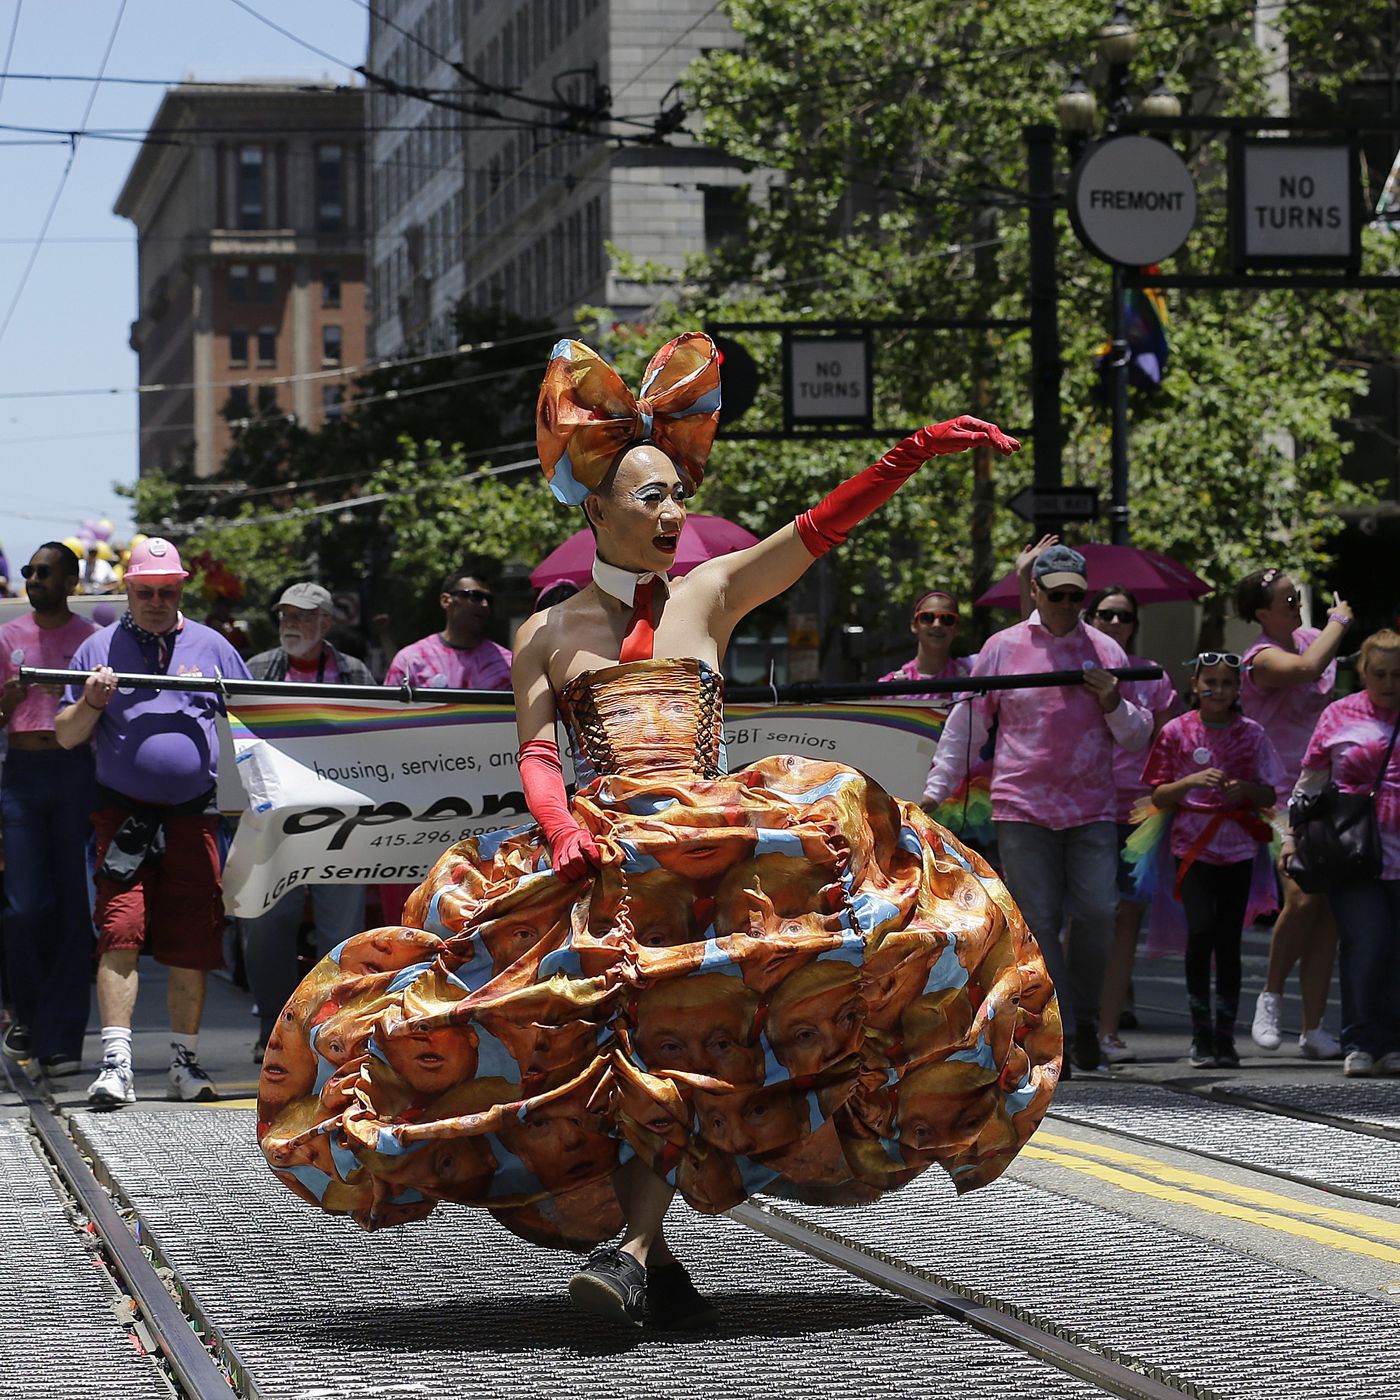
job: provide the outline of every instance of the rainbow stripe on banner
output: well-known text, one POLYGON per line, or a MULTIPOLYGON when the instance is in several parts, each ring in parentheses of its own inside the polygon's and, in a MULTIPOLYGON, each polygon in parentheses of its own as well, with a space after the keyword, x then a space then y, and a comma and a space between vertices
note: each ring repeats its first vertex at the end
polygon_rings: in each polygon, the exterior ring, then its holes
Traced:
MULTIPOLYGON (((834 703, 823 705, 805 704, 780 706, 745 704, 724 706, 725 724, 766 720, 775 724, 791 719, 843 722, 856 721, 937 740, 944 726, 947 716, 932 707, 885 704, 834 703)), ((842 761, 851 762, 851 756, 843 755, 842 761)))
POLYGON ((382 706, 371 703, 298 701, 283 703, 261 703, 245 709, 238 709, 236 699, 230 702, 228 712, 229 727, 235 741, 264 739, 270 741, 312 737, 330 732, 339 735, 453 727, 515 719, 512 703, 485 705, 446 704, 439 706, 398 704, 382 706))

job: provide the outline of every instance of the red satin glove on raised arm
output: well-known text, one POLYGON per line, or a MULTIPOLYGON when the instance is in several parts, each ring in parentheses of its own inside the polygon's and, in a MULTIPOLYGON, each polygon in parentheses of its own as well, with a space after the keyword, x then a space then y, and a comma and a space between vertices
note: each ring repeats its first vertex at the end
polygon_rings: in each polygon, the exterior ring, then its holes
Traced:
POLYGON ((945 422, 928 426, 904 439, 869 468, 834 489, 821 503, 796 518, 795 524, 802 541, 815 558, 844 542, 850 530, 887 500, 926 461, 935 456, 961 452, 985 443, 1004 456, 1018 451, 1021 444, 993 425, 965 414, 945 422))
POLYGON ((558 746, 554 739, 537 739, 523 743, 518 754, 518 764, 527 806, 540 825, 551 848, 556 873, 566 880, 582 879, 591 871, 601 868, 600 853, 591 835, 574 819, 569 810, 558 746))

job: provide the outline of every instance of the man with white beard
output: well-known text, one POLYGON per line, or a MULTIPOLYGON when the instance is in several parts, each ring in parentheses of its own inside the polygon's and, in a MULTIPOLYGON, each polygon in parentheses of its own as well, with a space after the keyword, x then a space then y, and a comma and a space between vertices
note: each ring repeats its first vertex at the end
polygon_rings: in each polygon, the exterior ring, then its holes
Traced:
MULTIPOLYGON (((251 657, 247 666, 255 679, 310 683, 375 685, 376 681, 364 662, 333 647, 326 639, 333 623, 332 595, 318 583, 299 582, 286 589, 274 607, 278 621, 280 646, 251 657)), ((240 920, 247 977, 258 1011, 261 1028, 253 1059, 260 1061, 275 1020, 298 983, 298 938, 308 890, 299 886, 288 892, 262 916, 240 920)), ((315 884, 309 887, 315 930, 315 954, 317 959, 364 928, 364 886, 315 884)))

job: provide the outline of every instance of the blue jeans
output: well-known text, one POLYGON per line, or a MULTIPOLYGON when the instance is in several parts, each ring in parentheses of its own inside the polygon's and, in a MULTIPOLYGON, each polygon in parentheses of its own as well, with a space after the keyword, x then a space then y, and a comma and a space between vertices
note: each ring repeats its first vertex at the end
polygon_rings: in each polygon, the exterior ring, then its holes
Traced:
POLYGON ((16 1020, 30 1029, 32 1053, 38 1057, 62 1055, 80 1059, 89 1012, 94 933, 90 904, 87 853, 90 814, 94 803, 94 765, 90 747, 71 750, 9 751, 0 782, 0 820, 4 831, 6 905, 3 924, 7 989, 16 1020))
POLYGON ((291 889, 260 917, 240 920, 248 986, 257 1004, 262 1037, 269 1036, 278 1016, 297 986, 298 937, 307 893, 311 896, 318 959, 349 937, 364 931, 364 886, 319 884, 291 889))
POLYGON ((1096 1033, 1108 952, 1111 945, 1117 901, 1118 840, 1116 822, 1102 821, 1056 830, 1021 821, 995 821, 994 825, 1007 887, 1041 949, 1058 994, 1064 1033, 1068 1041, 1078 1029, 1096 1033), (1067 918, 1072 924, 1068 957, 1060 939, 1067 918))
POLYGON ((1338 931, 1343 1050, 1347 1052, 1362 1051, 1377 1057, 1400 1050, 1400 880, 1375 879, 1331 892, 1328 896, 1338 931))

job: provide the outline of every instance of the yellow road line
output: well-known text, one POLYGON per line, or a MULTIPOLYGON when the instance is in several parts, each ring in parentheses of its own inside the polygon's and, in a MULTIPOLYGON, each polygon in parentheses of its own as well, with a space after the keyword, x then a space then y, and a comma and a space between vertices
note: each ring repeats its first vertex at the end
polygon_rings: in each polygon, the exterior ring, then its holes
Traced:
POLYGON ((1400 1221, 1391 1221, 1353 1210, 1302 1201, 1281 1193, 1244 1185, 1216 1176, 1173 1167, 1154 1157, 1042 1131, 1036 1134, 1035 1141, 1081 1155, 1100 1159, 1155 1178, 1162 1182, 1227 1196, 1249 1204, 1298 1216, 1306 1216, 1400 1244, 1400 1221))
POLYGON ((1301 1238, 1332 1248, 1362 1255, 1400 1265, 1400 1248, 1351 1235, 1342 1231, 1296 1219, 1286 1215, 1220 1200, 1176 1186, 1155 1182, 1139 1175, 1078 1156, 1038 1146, 1033 1142, 1022 1149, 1022 1155, 1064 1167, 1131 1192, 1301 1238))

